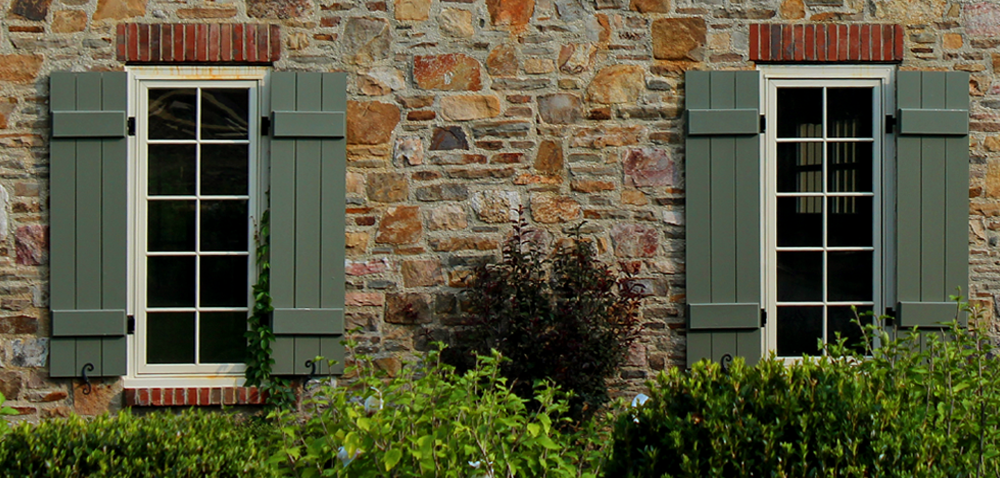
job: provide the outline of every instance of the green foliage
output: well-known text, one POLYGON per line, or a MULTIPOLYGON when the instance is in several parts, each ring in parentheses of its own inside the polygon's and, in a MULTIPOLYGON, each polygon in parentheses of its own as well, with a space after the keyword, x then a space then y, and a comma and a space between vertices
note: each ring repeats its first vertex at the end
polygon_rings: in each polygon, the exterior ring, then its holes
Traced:
POLYGON ((254 304, 251 315, 248 319, 248 330, 245 334, 248 341, 245 377, 247 387, 256 386, 266 395, 269 404, 286 408, 295 402, 295 396, 290 383, 287 379, 271 376, 271 369, 274 361, 271 357, 272 351, 270 345, 275 338, 268 321, 273 311, 272 301, 269 291, 270 266, 269 261, 269 211, 265 211, 262 216, 256 240, 257 245, 256 260, 259 270, 257 282, 253 287, 254 304))
POLYGON ((842 340, 827 348, 828 356, 787 362, 771 357, 750 368, 738 357, 726 372, 716 363, 700 362, 688 372, 675 369, 660 375, 651 387, 652 399, 639 409, 620 418, 614 430, 615 444, 607 468, 608 476, 702 477, 706 476, 839 477, 947 477, 1000 476, 1000 362, 993 357, 998 352, 982 329, 960 327, 955 322, 946 331, 918 331, 895 340, 870 326, 866 326, 867 344, 876 335, 883 345, 862 355, 852 352, 842 340))
POLYGON ((344 376, 358 376, 350 385, 323 385, 305 404, 308 417, 303 421, 286 409, 272 412, 279 422, 283 438, 275 460, 285 473, 303 477, 326 476, 374 477, 511 477, 515 476, 594 477, 599 470, 610 431, 601 429, 597 422, 591 422, 576 431, 564 432, 554 422, 569 406, 549 382, 536 387, 537 410, 529 410, 527 401, 512 393, 499 371, 499 354, 479 358, 477 365, 460 375, 442 361, 440 350, 426 353, 419 366, 406 366, 393 378, 372 366, 369 357, 357 356, 357 364, 348 368, 344 376))
POLYGON ((550 260, 530 241, 523 218, 514 227, 512 237, 504 244, 502 262, 478 267, 470 292, 468 321, 472 326, 459 345, 478 355, 487 355, 494 349, 511 359, 502 366, 503 375, 510 380, 512 389, 521 397, 531 398, 535 381, 548 379, 564 390, 572 393, 570 417, 584 420, 609 400, 606 381, 617 372, 638 332, 638 311, 641 300, 640 291, 627 276, 618 274, 597 259, 594 244, 579 234, 567 245, 557 246, 550 260))
POLYGON ((2 392, 0 395, 0 435, 2 435, 8 431, 9 427, 8 423, 2 416, 9 415, 18 415, 17 411, 12 408, 5 406, 6 399, 2 392))
POLYGON ((179 415, 159 413, 136 417, 126 410, 114 417, 102 416, 89 420, 74 415, 66 419, 50 420, 37 424, 21 423, 0 439, 0 477, 145 477, 160 476, 201 478, 211 476, 237 476, 260 477, 275 476, 274 470, 266 462, 265 448, 258 441, 266 429, 228 415, 189 411, 179 415))

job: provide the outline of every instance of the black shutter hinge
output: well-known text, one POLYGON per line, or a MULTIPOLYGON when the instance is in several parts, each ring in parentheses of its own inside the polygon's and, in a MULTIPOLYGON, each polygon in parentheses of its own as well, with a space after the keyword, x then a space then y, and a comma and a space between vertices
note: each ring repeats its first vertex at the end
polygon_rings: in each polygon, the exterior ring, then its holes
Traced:
POLYGON ((762 134, 766 132, 766 118, 764 115, 760 115, 759 124, 759 133, 762 134))
POLYGON ((261 135, 266 137, 270 134, 271 124, 271 119, 267 116, 262 116, 261 119, 261 135))
POLYGON ((895 327, 895 310, 891 307, 885 307, 885 327, 895 327))
POLYGON ((136 134, 136 121, 135 117, 128 117, 127 122, 127 132, 128 136, 135 136, 136 134))
POLYGON ((127 335, 131 335, 135 333, 135 319, 133 315, 128 315, 127 318, 127 335))
POLYGON ((762 328, 766 326, 767 322, 767 313, 765 309, 761 309, 761 315, 760 313, 761 321, 761 325, 760 325, 762 328))
POLYGON ((888 135, 893 133, 896 125, 896 120, 895 116, 891 115, 885 115, 885 131, 888 135))

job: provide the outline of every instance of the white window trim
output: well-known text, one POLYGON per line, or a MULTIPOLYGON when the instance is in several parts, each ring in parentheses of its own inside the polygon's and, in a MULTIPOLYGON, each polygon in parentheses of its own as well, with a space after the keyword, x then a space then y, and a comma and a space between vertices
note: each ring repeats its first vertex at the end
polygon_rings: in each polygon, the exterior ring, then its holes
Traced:
MULTIPOLYGON (((260 116, 269 110, 269 97, 267 90, 270 68, 262 67, 179 67, 157 66, 153 67, 125 67, 129 75, 128 86, 128 117, 137 117, 140 110, 140 83, 147 80, 170 81, 196 81, 205 83, 215 80, 225 81, 257 82, 256 114, 251 114, 249 125, 252 136, 260 131, 260 116)), ((136 323, 137 332, 127 336, 128 352, 127 375, 123 377, 123 385, 128 388, 143 387, 223 387, 242 386, 245 381, 243 365, 229 366, 215 371, 191 373, 182 369, 155 373, 140 371, 138 331, 140 326, 136 323)), ((137 262, 143 251, 137 245, 137 238, 143 237, 138 228, 141 223, 136 206, 138 202, 138 187, 141 183, 139 136, 138 130, 136 136, 128 136, 128 190, 129 202, 128 206, 129 228, 127 241, 129 261, 128 276, 128 315, 135 318, 137 309, 137 262)), ((267 187, 267 168, 266 153, 269 149, 267 138, 260 135, 256 143, 256 151, 251 152, 250 214, 255 223, 263 211, 263 204, 257 200, 259 191, 265 191, 267 187)), ((256 267, 251 267, 247 285, 248 297, 252 298, 249 287, 256 277, 256 267)), ((252 236, 249 243, 249 259, 254 265, 255 247, 252 236)))
MULTIPOLYGON (((764 212, 761 216, 761 262, 762 266, 761 295, 769 318, 762 337, 765 354, 777 348, 776 291, 770 290, 776 282, 772 265, 776 262, 775 215, 776 209, 773 180, 776 164, 776 152, 772 149, 776 135, 776 115, 774 109, 776 102, 771 99, 775 81, 794 80, 805 86, 809 80, 815 80, 815 86, 827 85, 834 80, 861 80, 876 81, 881 91, 882 103, 874 105, 874 137, 873 154, 881 154, 881 176, 872 178, 875 197, 881 200, 874 212, 873 229, 877 239, 876 252, 881 254, 881 261, 874 263, 875 277, 874 313, 877 317, 883 313, 880 307, 894 303, 895 265, 895 148, 894 135, 886 132, 884 121, 886 115, 895 116, 895 65, 762 65, 757 67, 762 75, 760 86, 760 110, 767 119, 768 127, 761 142, 761 202, 764 212)), ((802 360, 799 358, 788 358, 785 360, 802 360)))

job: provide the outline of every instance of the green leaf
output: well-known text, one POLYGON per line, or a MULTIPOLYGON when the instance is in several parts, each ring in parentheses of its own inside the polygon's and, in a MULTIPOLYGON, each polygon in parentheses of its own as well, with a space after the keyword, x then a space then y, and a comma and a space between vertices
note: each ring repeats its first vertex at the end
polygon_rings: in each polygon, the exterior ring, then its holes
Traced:
POLYGON ((547 436, 542 436, 537 439, 538 443, 547 449, 552 450, 557 450, 561 448, 547 436))
POLYGON ((402 452, 399 448, 394 448, 389 450, 385 453, 384 460, 385 470, 390 471, 399 462, 402 457, 402 452))

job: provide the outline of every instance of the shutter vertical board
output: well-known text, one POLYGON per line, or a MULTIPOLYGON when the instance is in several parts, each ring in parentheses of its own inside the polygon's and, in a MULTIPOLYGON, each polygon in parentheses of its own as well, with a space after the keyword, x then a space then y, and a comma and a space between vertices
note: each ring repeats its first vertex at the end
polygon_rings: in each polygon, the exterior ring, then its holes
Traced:
POLYGON ((686 99, 689 116, 709 117, 727 124, 724 128, 703 126, 688 130, 685 151, 686 199, 685 203, 687 231, 686 247, 687 293, 688 304, 687 359, 688 367, 704 357, 718 361, 725 355, 742 356, 752 365, 763 355, 760 321, 760 165, 758 124, 738 119, 759 116, 759 72, 694 72, 686 73, 686 99), (701 307, 707 305, 724 306, 726 311, 737 314, 728 319, 717 316, 721 308, 701 307))
MULTIPOLYGON (((346 75, 339 73, 311 73, 280 72, 272 75, 272 106, 275 131, 282 131, 281 135, 272 139, 271 172, 271 293, 275 310, 272 324, 277 339, 272 346, 273 373, 280 375, 307 375, 313 370, 304 363, 318 356, 343 361, 343 347, 340 343, 343 333, 344 275, 344 222, 346 167, 346 139, 339 127, 317 128, 309 122, 322 121, 339 124, 346 109, 346 75), (308 122, 304 122, 305 115, 297 117, 295 113, 308 113, 308 122)), ((322 374, 341 373, 342 363, 332 369, 325 363, 317 364, 316 372, 322 374)))
MULTIPOLYGON (((968 188, 969 176, 968 135, 968 74, 961 72, 900 72, 897 77, 897 101, 899 118, 935 118, 936 122, 921 121, 901 122, 897 137, 897 245, 898 257, 907 259, 897 261, 897 310, 900 327, 934 327, 931 316, 956 305, 948 300, 960 287, 963 295, 968 295, 968 188)), ((937 320, 946 321, 953 319, 954 315, 946 314, 937 320)))
POLYGON ((62 117, 57 126, 54 122, 50 144, 50 303, 53 335, 50 345, 50 377, 82 377, 84 365, 93 364, 93 370, 87 372, 88 377, 125 375, 127 360, 126 332, 127 276, 127 143, 124 124, 126 107, 127 74, 121 72, 70 73, 56 72, 50 76, 50 110, 53 117, 62 117), (123 124, 102 128, 86 128, 79 125, 95 117, 120 119, 123 124), (100 321, 87 320, 96 316, 108 318, 100 321))

